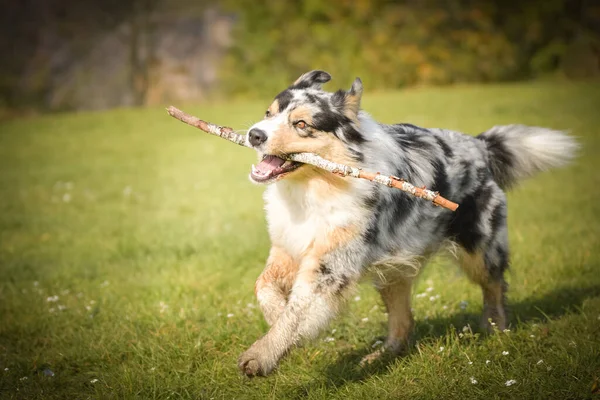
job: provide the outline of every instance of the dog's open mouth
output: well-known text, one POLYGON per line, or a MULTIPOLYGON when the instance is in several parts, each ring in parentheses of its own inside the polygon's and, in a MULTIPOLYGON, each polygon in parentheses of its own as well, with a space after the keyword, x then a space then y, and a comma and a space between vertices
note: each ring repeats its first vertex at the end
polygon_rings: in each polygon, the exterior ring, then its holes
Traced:
POLYGON ((255 166, 253 164, 250 176, 252 180, 258 183, 267 183, 276 179, 279 179, 288 173, 296 169, 303 164, 289 160, 285 160, 279 157, 272 155, 265 155, 259 164, 255 166))

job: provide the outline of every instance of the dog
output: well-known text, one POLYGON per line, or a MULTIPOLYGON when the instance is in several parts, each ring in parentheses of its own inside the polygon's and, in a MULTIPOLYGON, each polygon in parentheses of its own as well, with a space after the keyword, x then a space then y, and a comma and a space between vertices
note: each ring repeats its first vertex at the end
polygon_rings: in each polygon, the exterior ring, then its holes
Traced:
POLYGON ((324 92, 321 86, 332 78, 328 72, 317 70, 302 74, 290 87, 277 95, 262 119, 247 130, 246 143, 258 151, 259 163, 252 166, 250 181, 267 185, 264 196, 268 229, 272 245, 264 270, 256 281, 255 294, 270 330, 239 357, 238 365, 242 373, 250 377, 270 374, 289 351, 304 339, 314 338, 334 318, 361 277, 371 276, 388 312, 388 336, 382 348, 364 358, 362 362, 371 362, 385 354, 397 355, 406 352, 414 322, 411 310, 411 289, 416 277, 430 258, 450 244, 460 267, 471 280, 481 286, 483 294, 483 323, 486 328, 504 330, 507 326, 504 274, 509 265, 509 243, 507 233, 507 210, 505 190, 537 172, 565 165, 575 156, 578 145, 574 139, 561 131, 520 125, 497 126, 475 137, 444 129, 427 129, 404 123, 391 125, 380 124, 360 108, 363 85, 358 77, 348 91, 324 92), (286 155, 308 151, 335 162, 401 177, 418 186, 424 186, 461 205, 455 213, 435 206, 404 192, 364 180, 338 176, 310 165, 285 160, 286 155))

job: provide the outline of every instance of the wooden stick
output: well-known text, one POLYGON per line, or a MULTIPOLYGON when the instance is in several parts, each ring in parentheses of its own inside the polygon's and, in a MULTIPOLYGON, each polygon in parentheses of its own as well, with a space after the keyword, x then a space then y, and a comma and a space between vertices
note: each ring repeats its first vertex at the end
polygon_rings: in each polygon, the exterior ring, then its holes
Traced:
MULTIPOLYGON (((441 196, 436 192, 429 190, 424 187, 417 187, 402 179, 394 176, 388 176, 377 173, 362 170, 362 169, 332 162, 312 153, 298 153, 289 155, 288 159, 294 161, 312 165, 338 175, 365 179, 404 191, 413 195, 430 201, 435 205, 454 211, 458 208, 458 204, 448 200, 441 196)), ((239 145, 252 148, 246 143, 245 136, 235 133, 232 128, 219 126, 202 120, 186 113, 172 106, 167 108, 168 114, 181 121, 213 135, 226 139, 239 145)))

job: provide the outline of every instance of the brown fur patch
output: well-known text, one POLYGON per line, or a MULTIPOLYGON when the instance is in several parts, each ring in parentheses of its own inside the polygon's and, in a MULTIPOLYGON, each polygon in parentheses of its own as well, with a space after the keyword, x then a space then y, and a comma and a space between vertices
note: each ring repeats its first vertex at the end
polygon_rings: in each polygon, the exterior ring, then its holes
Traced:
POLYGON ((331 161, 341 163, 352 166, 356 164, 341 141, 332 135, 317 131, 313 132, 313 137, 301 137, 294 128, 286 124, 281 126, 273 133, 268 141, 264 152, 268 154, 281 155, 305 152, 314 153, 331 161))
POLYGON ((267 109, 271 115, 272 116, 277 114, 278 112, 279 114, 279 100, 277 99, 275 99, 267 109))
POLYGON ((406 345, 414 324, 410 303, 412 282, 411 280, 406 280, 402 281, 398 281, 391 285, 388 285, 380 289, 380 293, 385 304, 388 314, 388 341, 387 345, 394 351, 399 351, 401 347, 406 345))
POLYGON ((360 107, 361 96, 357 95, 347 94, 344 102, 345 106, 344 113, 347 117, 357 122, 357 118, 360 107))
POLYGON ((261 288, 270 284, 274 284, 286 294, 290 291, 294 281, 298 269, 298 265, 289 254, 279 247, 273 246, 270 252, 266 267, 257 280, 255 286, 255 293, 257 293, 261 288))
POLYGON ((474 282, 483 285, 487 283, 489 279, 489 274, 485 266, 483 252, 479 251, 475 253, 470 253, 461 248, 457 252, 457 257, 461 268, 469 278, 474 282))
POLYGON ((296 108, 290 113, 289 118, 290 122, 292 123, 301 120, 305 121, 308 125, 312 125, 312 110, 308 107, 301 106, 296 108))

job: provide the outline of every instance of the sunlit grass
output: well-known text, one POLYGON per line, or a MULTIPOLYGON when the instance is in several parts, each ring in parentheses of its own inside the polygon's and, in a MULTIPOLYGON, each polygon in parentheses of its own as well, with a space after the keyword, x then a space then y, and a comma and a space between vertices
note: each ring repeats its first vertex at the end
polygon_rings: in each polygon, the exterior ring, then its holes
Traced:
MULTIPOLYGON (((131 110, 46 116, 0 124, 0 397, 57 398, 350 398, 446 398, 451 397, 590 398, 592 385, 600 376, 600 208, 597 198, 600 181, 600 84, 532 84, 479 86, 368 94, 368 82, 363 108, 382 121, 411 123, 477 133, 497 124, 522 123, 570 130, 584 144, 580 158, 570 168, 543 174, 514 190, 509 197, 509 221, 513 263, 509 274, 512 332, 489 337, 480 336, 477 329, 481 305, 480 292, 449 263, 439 259, 425 271, 415 291, 416 345, 409 356, 363 370, 356 364, 385 333, 383 305, 367 283, 350 300, 348 309, 318 340, 294 351, 270 378, 250 380, 239 376, 235 362, 239 354, 266 330, 253 296, 253 283, 263 266, 269 245, 262 208, 261 187, 249 184, 247 177, 254 153, 201 133, 169 117, 162 109, 131 110)), ((244 129, 261 116, 269 101, 181 107, 186 111, 218 123, 244 129)))

